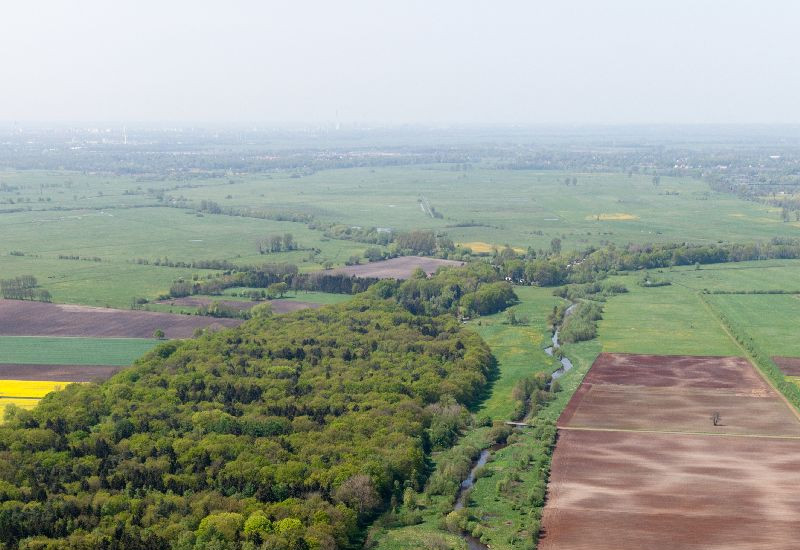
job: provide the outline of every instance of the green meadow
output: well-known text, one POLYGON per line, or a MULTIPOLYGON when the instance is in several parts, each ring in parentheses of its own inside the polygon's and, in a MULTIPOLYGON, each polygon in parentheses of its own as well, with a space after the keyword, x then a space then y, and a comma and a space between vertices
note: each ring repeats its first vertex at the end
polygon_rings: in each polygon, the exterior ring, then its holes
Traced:
POLYGON ((480 413, 487 414, 495 420, 509 420, 514 407, 511 397, 512 389, 518 380, 541 371, 551 372, 560 366, 558 362, 544 353, 544 348, 550 345, 550 333, 547 326, 546 316, 562 300, 553 296, 551 289, 532 287, 519 287, 514 290, 520 298, 520 303, 511 309, 518 318, 526 318, 528 322, 518 325, 512 325, 506 322, 506 312, 484 317, 470 323, 490 347, 497 362, 499 376, 493 383, 491 394, 481 406, 480 413))
POLYGON ((637 285, 632 278, 627 278, 626 283, 630 293, 617 296, 609 300, 604 309, 603 319, 599 324, 598 338, 604 352, 677 355, 683 354, 696 355, 740 355, 741 351, 726 333, 713 313, 707 309, 695 291, 675 285, 651 288, 644 288, 637 285))
POLYGON ((94 338, 24 337, 8 336, 0 336, 0 363, 39 364, 105 365, 118 366, 128 366, 139 357, 153 348, 160 341, 151 339, 94 338))
POLYGON ((789 356, 800 357, 800 298, 796 295, 742 295, 712 295, 707 297, 715 307, 722 311, 739 327, 743 330, 770 356, 789 356))

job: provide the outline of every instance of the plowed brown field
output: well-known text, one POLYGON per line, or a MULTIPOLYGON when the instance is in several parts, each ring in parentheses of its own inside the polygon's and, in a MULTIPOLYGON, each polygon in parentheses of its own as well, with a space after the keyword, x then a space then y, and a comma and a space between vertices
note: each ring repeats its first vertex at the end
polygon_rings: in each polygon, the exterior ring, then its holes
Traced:
POLYGON ((798 548, 800 533, 800 420, 781 397, 767 385, 749 362, 738 358, 601 354, 559 420, 559 437, 554 456, 539 546, 540 550, 786 550, 798 548), (714 427, 710 417, 714 411, 720 412, 721 424, 714 427))
POLYGON ((789 376, 800 376, 800 358, 796 357, 786 357, 776 356, 772 358, 773 360, 781 370, 785 374, 789 376))
POLYGON ((235 319, 221 319, 209 317, 114 309, 13 300, 0 300, 0 335, 11 336, 53 336, 96 337, 151 338, 156 329, 163 330, 167 338, 186 338, 191 337, 196 328, 217 327, 221 328, 237 326, 243 321, 235 319))
POLYGON ((22 364, 0 364, 0 380, 26 380, 30 381, 43 380, 58 382, 85 382, 105 380, 123 368, 118 366, 72 365, 44 365, 22 364))

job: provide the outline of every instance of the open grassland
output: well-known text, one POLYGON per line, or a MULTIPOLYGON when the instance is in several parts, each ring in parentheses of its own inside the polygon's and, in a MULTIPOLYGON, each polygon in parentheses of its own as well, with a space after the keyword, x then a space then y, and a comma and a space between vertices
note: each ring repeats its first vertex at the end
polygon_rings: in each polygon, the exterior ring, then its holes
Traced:
POLYGON ((159 340, 147 339, 100 338, 60 338, 44 337, 0 336, 0 363, 90 365, 100 365, 123 366, 129 365, 136 359, 154 347, 159 340))
POLYGON ((800 260, 767 260, 758 261, 702 265, 699 270, 689 266, 684 266, 658 270, 657 276, 671 281, 675 284, 689 287, 695 290, 706 290, 710 292, 732 292, 739 293, 772 291, 793 292, 800 292, 800 260))
POLYGON ((579 174, 496 169, 482 164, 466 171, 447 165, 323 170, 309 175, 281 172, 201 179, 189 182, 181 180, 138 181, 124 176, 98 176, 67 172, 3 171, 2 181, 19 189, 2 197, 14 200, 0 216, 2 276, 35 275, 57 302, 118 307, 127 307, 135 295, 152 299, 167 291, 174 280, 212 272, 133 264, 134 259, 182 261, 225 260, 239 264, 289 261, 306 271, 319 269, 327 262, 340 266, 352 256, 362 256, 368 244, 330 238, 305 223, 203 213, 166 205, 212 201, 224 208, 252 208, 276 215, 307 215, 323 225, 338 224, 343 227, 384 227, 396 230, 429 229, 445 232, 456 242, 470 243, 482 251, 507 244, 519 249, 547 249, 554 238, 559 238, 565 250, 614 243, 747 241, 782 236, 800 236, 800 226, 780 222, 780 213, 774 209, 710 191, 705 183, 693 179, 663 177, 656 187, 649 176, 617 174, 579 174), (271 235, 291 233, 301 250, 260 255, 259 243, 271 235), (102 261, 59 260, 59 255, 98 258, 102 261), (577 185, 564 186, 566 177, 577 177, 577 185), (419 200, 436 209, 433 217, 419 200), (26 256, 8 256, 12 250, 26 256))
POLYGON ((793 295, 711 295, 706 298, 729 317, 737 326, 742 328, 769 356, 789 356, 800 357, 800 299, 793 295))
POLYGON ((166 294, 174 281, 180 278, 190 280, 194 274, 205 276, 216 272, 208 270, 196 270, 132 264, 127 262, 96 262, 76 260, 60 260, 55 257, 9 256, 7 250, 3 250, 0 258, 1 278, 10 278, 25 275, 35 275, 41 287, 51 292, 54 302, 63 303, 72 303, 103 307, 129 308, 134 297, 145 297, 153 299, 162 294, 166 294))
POLYGON ((511 309, 518 318, 527 318, 529 322, 519 325, 511 325, 506 322, 506 312, 480 318, 470 324, 488 344, 498 363, 498 377, 493 383, 491 393, 481 406, 481 413, 487 414, 496 420, 509 420, 515 404, 510 393, 519 379, 544 371, 550 374, 560 366, 555 360, 544 353, 544 348, 550 345, 550 333, 547 326, 546 316, 555 305, 561 303, 561 299, 554 297, 549 289, 533 287, 517 287, 515 291, 520 299, 520 303, 511 309))
POLYGON ((280 206, 289 210, 313 214, 323 221, 402 229, 425 227, 447 230, 455 242, 485 242, 545 248, 554 236, 562 237, 566 247, 578 248, 605 240, 616 242, 690 241, 711 242, 721 239, 770 238, 776 235, 800 235, 800 228, 781 222, 778 210, 711 192, 704 182, 688 178, 662 178, 659 186, 653 185, 651 176, 616 174, 571 174, 550 171, 502 170, 480 165, 464 172, 445 166, 428 166, 327 170, 298 178, 288 174, 253 175, 240 178, 232 185, 214 185, 181 190, 183 195, 194 200, 211 199, 227 206, 280 206), (430 204, 443 218, 433 218, 420 205, 420 198, 430 204), (577 177, 577 186, 564 186, 565 176, 577 177))
MULTIPOLYGON (((781 222, 779 210, 711 191, 704 182, 688 178, 663 177, 657 187, 649 175, 603 174, 579 174, 551 171, 507 170, 479 164, 464 172, 451 164, 321 170, 307 176, 289 171, 194 180, 137 182, 127 177, 103 177, 64 172, 3 172, 3 181, 21 188, 12 196, 23 208, 64 210, 3 214, 0 227, 4 232, 33 227, 50 237, 49 252, 69 251, 80 255, 188 258, 254 258, 256 240, 271 233, 292 232, 301 246, 321 248, 329 260, 339 263, 365 246, 354 243, 327 240, 301 223, 251 219, 205 214, 201 218, 192 212, 160 207, 157 193, 198 204, 207 199, 225 208, 253 208, 271 212, 310 215, 322 223, 404 230, 423 228, 447 231, 455 242, 508 244, 522 248, 547 248, 552 237, 561 237, 566 248, 579 248, 607 241, 620 243, 677 241, 705 242, 765 239, 778 235, 799 236, 800 227, 781 222), (420 201, 433 207, 441 217, 433 217, 420 201), (577 177, 577 185, 564 185, 565 177, 577 177)), ((39 242, 22 236, 18 249, 42 253, 39 242)))
POLYGON ((676 285, 652 288, 646 288, 636 285, 632 278, 627 278, 626 284, 630 292, 610 299, 605 307, 603 318, 599 325, 598 337, 605 352, 705 355, 741 355, 741 350, 725 332, 717 319, 705 306, 694 290, 676 285))

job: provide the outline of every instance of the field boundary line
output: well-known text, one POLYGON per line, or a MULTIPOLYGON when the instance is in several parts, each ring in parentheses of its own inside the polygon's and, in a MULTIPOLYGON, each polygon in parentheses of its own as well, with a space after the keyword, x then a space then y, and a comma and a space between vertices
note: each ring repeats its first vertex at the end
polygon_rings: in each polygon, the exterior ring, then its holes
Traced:
POLYGON ((718 322, 726 334, 744 354, 745 358, 750 362, 756 372, 781 399, 793 414, 799 422, 800 420, 800 412, 776 386, 772 382, 762 371, 755 358, 733 335, 725 322, 720 317, 712 306, 703 298, 701 292, 696 292, 697 296, 704 306, 718 322))
POLYGON ((568 426, 558 426, 559 430, 586 431, 611 432, 645 434, 680 435, 703 436, 726 437, 765 439, 800 440, 800 435, 796 436, 786 435, 744 434, 719 433, 713 432, 672 431, 664 430, 641 430, 626 428, 602 428, 590 427, 568 426))

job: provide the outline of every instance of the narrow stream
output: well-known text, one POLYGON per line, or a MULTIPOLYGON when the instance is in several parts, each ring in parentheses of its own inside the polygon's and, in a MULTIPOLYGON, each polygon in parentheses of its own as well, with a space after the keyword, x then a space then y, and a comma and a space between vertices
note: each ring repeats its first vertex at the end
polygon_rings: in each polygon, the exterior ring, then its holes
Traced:
MULTIPOLYGON (((572 362, 566 357, 561 357, 560 362, 562 366, 552 374, 552 380, 556 380, 565 374, 565 373, 573 368, 572 362)), ((560 326, 554 332, 552 339, 552 346, 548 347, 544 350, 549 356, 553 356, 555 349, 559 347, 559 336, 560 326)), ((577 304, 573 304, 566 309, 564 316, 566 317, 572 313, 577 304)))
MULTIPOLYGON (((472 467, 467 478, 461 484, 455 505, 453 510, 458 510, 464 508, 468 495, 468 490, 474 485, 477 470, 486 464, 492 452, 504 448, 506 444, 493 446, 489 449, 482 450, 478 458, 472 467)), ((478 539, 470 534, 465 532, 461 535, 466 542, 468 550, 490 550, 488 546, 484 544, 478 539)), ((551 375, 551 381, 556 380, 562 376, 568 371, 574 367, 572 363, 567 357, 563 357, 559 360, 562 366, 551 375)), ((559 328, 555 329, 552 339, 552 345, 544 350, 549 356, 553 356, 555 349, 559 347, 559 328)), ((565 312, 565 317, 571 314, 578 304, 572 304, 565 312)))

